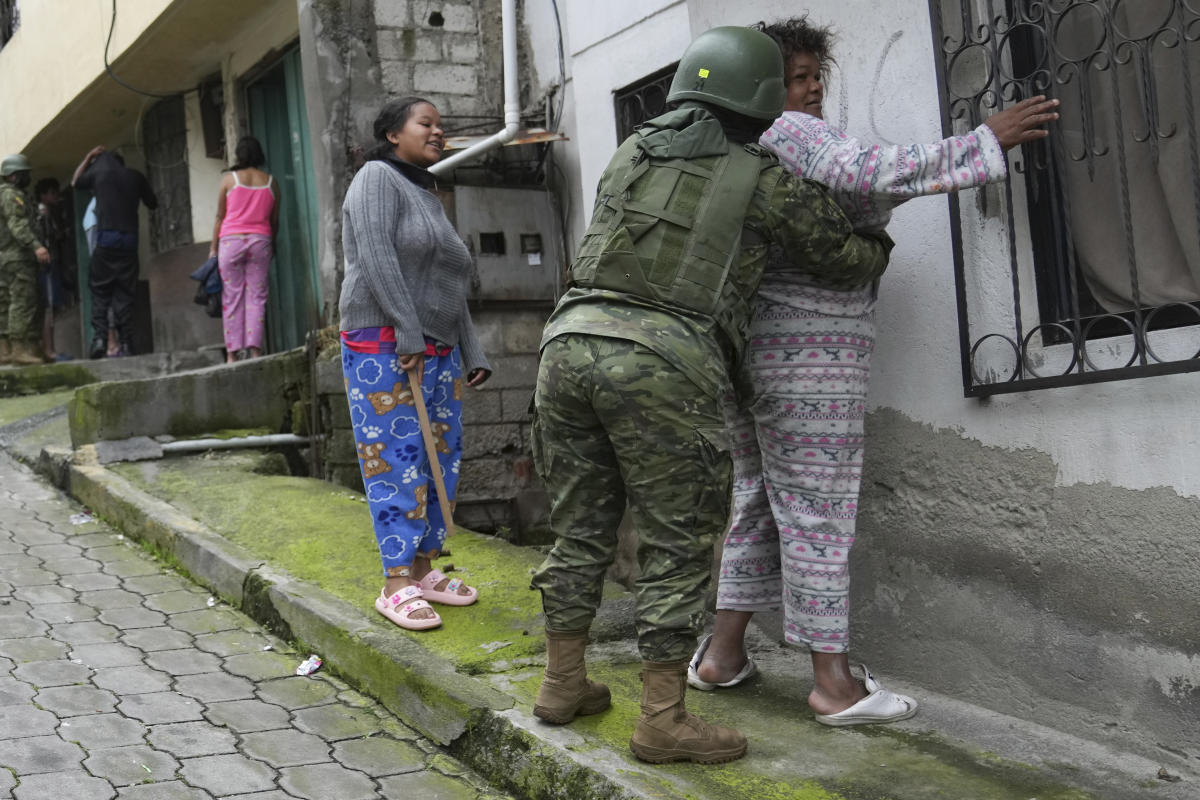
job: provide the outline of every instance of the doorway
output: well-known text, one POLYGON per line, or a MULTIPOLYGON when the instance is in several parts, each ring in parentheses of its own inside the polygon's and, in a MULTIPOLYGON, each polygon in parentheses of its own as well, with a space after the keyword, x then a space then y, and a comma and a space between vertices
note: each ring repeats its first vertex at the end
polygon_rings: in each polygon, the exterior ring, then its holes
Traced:
POLYGON ((308 123, 303 91, 300 51, 297 45, 245 88, 250 131, 262 144, 267 162, 266 167, 279 186, 280 209, 274 256, 269 275, 269 293, 267 311, 267 345, 270 352, 277 352, 304 345, 306 332, 321 327, 320 310, 321 304, 317 249, 317 211, 308 123))

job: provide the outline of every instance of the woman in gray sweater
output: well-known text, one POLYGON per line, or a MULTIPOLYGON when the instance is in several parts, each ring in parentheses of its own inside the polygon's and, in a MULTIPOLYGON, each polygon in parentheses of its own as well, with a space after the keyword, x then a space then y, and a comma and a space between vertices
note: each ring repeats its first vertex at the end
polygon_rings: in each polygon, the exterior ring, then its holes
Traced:
POLYGON ((374 122, 375 147, 349 187, 343 206, 344 281, 340 301, 342 360, 359 459, 385 577, 376 609, 401 628, 420 630, 439 626, 442 620, 427 601, 464 606, 476 601, 477 591, 431 567, 431 560, 440 553, 447 528, 439 504, 432 469, 441 470, 449 503, 453 504, 462 452, 462 386, 479 387, 491 374, 470 318, 466 301, 472 258, 431 190, 435 178, 425 169, 440 159, 444 142, 439 112, 423 98, 407 97, 386 104, 374 122), (409 373, 422 376, 419 387, 428 410, 439 459, 433 465, 425 454, 409 373))

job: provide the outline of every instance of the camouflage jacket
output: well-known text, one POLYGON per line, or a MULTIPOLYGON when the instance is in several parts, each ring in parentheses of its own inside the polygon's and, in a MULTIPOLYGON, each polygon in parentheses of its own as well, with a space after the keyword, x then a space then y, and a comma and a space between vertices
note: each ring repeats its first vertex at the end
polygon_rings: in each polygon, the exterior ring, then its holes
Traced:
MULTIPOLYGON (((749 206, 744 212, 742 249, 728 276, 743 309, 736 328, 747 332, 752 297, 762 277, 769 250, 780 248, 789 254, 789 268, 799 273, 824 276, 831 285, 854 288, 871 282, 884 271, 892 244, 886 234, 856 236, 849 221, 821 184, 797 179, 777 164, 763 168, 749 206)), ((730 376, 739 363, 746 344, 745 334, 732 341, 713 317, 625 292, 572 286, 560 300, 543 333, 543 344, 564 333, 583 333, 633 340, 651 349, 671 363, 710 396, 721 398, 731 391, 730 376)), ((679 134, 671 140, 672 158, 709 157, 717 145, 729 149, 722 133, 720 143, 712 141, 715 117, 701 106, 689 104, 647 123, 661 130, 679 134)), ((624 167, 618 156, 601 177, 598 198, 604 197, 615 175, 624 167)))
POLYGON ((3 182, 0 186, 0 261, 8 262, 34 259, 34 251, 42 246, 34 231, 36 224, 36 207, 23 192, 11 183, 3 182))

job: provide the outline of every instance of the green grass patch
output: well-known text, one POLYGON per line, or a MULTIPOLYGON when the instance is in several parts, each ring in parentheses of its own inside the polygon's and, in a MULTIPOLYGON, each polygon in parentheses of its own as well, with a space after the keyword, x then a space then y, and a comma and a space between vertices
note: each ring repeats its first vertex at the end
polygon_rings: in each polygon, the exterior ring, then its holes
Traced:
POLYGON ((74 388, 47 393, 4 398, 0 398, 0 425, 5 425, 13 423, 60 406, 67 405, 74 392, 74 388))

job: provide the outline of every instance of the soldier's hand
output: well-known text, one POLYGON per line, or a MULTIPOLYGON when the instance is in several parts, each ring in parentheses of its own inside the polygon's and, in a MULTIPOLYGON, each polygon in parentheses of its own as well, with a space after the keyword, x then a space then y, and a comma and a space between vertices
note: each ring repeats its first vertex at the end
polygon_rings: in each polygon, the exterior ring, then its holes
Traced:
POLYGON ((1048 136, 1049 132, 1037 126, 1059 119, 1059 114, 1052 110, 1060 104, 1058 99, 1047 100, 1042 94, 1025 100, 988 118, 985 122, 996 136, 1002 149, 1006 151, 1020 144, 1048 136))
POLYGON ((47 248, 43 246, 39 246, 34 252, 37 261, 42 264, 49 264, 51 259, 50 254, 47 248))

